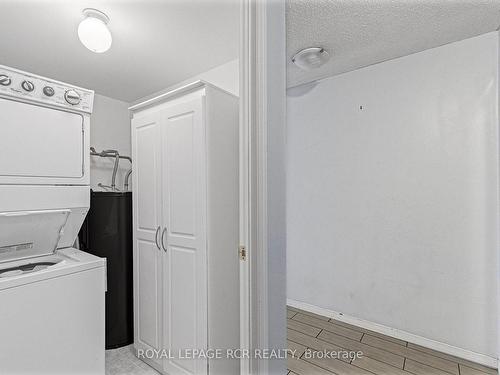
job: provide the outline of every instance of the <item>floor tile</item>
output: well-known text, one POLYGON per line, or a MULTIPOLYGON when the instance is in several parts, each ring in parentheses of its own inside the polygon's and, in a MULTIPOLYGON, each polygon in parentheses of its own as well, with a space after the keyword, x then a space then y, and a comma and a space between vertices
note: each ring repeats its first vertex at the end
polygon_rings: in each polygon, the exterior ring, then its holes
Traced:
MULTIPOLYGON (((341 361, 337 359, 321 358, 303 358, 304 360, 317 366, 328 370, 338 375, 372 375, 372 373, 360 368, 351 365, 351 364, 341 361)), ((312 356, 316 352, 311 352, 312 356)))
POLYGON ((439 369, 435 368, 419 362, 417 362, 407 358, 405 362, 405 370, 412 373, 412 374, 419 375, 448 375, 448 373, 439 369))
POLYGON ((354 330, 356 330, 363 333, 372 335, 373 336, 382 338, 388 341, 390 341, 398 344, 402 346, 406 346, 407 342, 400 339, 395 338, 388 336, 360 327, 338 320, 334 319, 330 319, 331 322, 345 327, 354 330))
POLYGON ((472 365, 476 365, 478 367, 482 367, 483 370, 479 370, 478 368, 473 368, 466 365, 459 364, 460 372, 461 375, 477 375, 494 374, 498 374, 497 370, 483 366, 474 364, 472 365))
POLYGON ((347 338, 327 331, 322 331, 318 337, 319 339, 327 341, 340 346, 348 350, 357 351, 361 351, 364 355, 369 357, 386 363, 402 369, 403 367, 404 358, 403 357, 387 351, 353 340, 347 338))
POLYGON ((391 352, 433 367, 450 373, 458 375, 459 374, 458 365, 456 362, 450 360, 435 356, 431 354, 417 350, 412 348, 404 347, 397 345, 388 345, 386 341, 378 338, 370 338, 371 345, 377 345, 391 352))
POLYGON ((396 343, 389 341, 384 338, 376 337, 369 334, 365 334, 362 339, 361 342, 365 343, 369 345, 377 347, 381 349, 387 350, 397 354, 404 354, 406 349, 406 348, 396 343))
POLYGON ((299 312, 302 314, 303 314, 315 317, 322 320, 328 321, 329 319, 329 318, 324 316, 313 313, 295 308, 290 306, 287 306, 287 310, 288 309, 292 311, 299 312))
MULTIPOLYGON (((299 332, 298 331, 288 330, 288 340, 298 343, 314 350, 321 351, 327 351, 329 352, 334 351, 339 352, 345 350, 339 346, 312 337, 299 332)), ((346 362, 350 362, 350 360, 343 358, 339 358, 346 362)))
POLYGON ((445 359, 456 362, 460 364, 488 374, 494 375, 498 374, 497 370, 492 368, 481 365, 464 359, 430 349, 413 343, 409 343, 407 347, 414 349, 445 359))
POLYGON ((297 313, 293 318, 293 320, 308 324, 340 335, 359 341, 363 335, 361 332, 335 324, 331 322, 325 321, 314 317, 299 313, 297 313))
POLYGON ((289 340, 287 340, 287 349, 290 351, 288 355, 291 355, 297 357, 295 358, 300 358, 307 348, 307 347, 289 340))
POLYGON ((298 375, 332 375, 332 373, 322 368, 300 359, 288 358, 287 361, 288 369, 297 374, 298 375))
POLYGON ((287 321, 287 328, 292 329, 311 336, 316 337, 321 331, 321 329, 300 322, 292 319, 287 321))
POLYGON ((117 348, 119 349, 106 350, 105 354, 106 364, 106 375, 158 375, 158 372, 136 357, 133 350, 133 345, 117 348))
POLYGON ((366 356, 362 356, 353 360, 352 365, 364 369, 373 373, 377 375, 410 375, 402 369, 398 368, 377 360, 370 358, 366 356))
POLYGON ((427 364, 438 369, 454 374, 458 375, 458 366, 456 362, 450 361, 412 348, 404 347, 370 335, 365 335, 362 340, 362 342, 366 342, 367 344, 390 352, 416 361, 425 364, 427 364))
POLYGON ((459 375, 458 365, 457 363, 437 357, 408 348, 405 353, 405 357, 416 361, 425 364, 429 365, 433 367, 447 372, 452 374, 459 375))

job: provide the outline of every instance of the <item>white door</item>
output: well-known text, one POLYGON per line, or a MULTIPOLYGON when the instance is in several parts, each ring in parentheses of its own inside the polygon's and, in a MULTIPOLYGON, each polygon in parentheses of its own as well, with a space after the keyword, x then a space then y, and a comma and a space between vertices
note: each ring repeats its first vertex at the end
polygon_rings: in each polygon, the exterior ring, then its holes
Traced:
MULTIPOLYGON (((199 97, 191 101, 172 105, 163 112, 161 125, 163 188, 163 221, 165 226, 162 232, 162 242, 167 250, 164 256, 164 276, 165 280, 164 301, 164 346, 176 354, 181 350, 192 349, 207 350, 207 280, 205 220, 206 216, 205 145, 202 109, 204 97, 200 93, 199 97)), ((170 374, 207 374, 207 361, 200 359, 194 360, 177 358, 164 360, 164 370, 170 374)))
MULTIPOLYGON (((135 346, 137 350, 155 349, 160 350, 164 348, 161 335, 163 322, 162 309, 162 264, 163 252, 160 245, 161 219, 161 192, 160 188, 161 178, 161 154, 159 138, 160 130, 158 114, 152 114, 132 119, 132 151, 134 163, 133 181, 134 252, 134 292, 135 346)), ((153 360, 161 366, 161 359, 157 358, 153 360)))

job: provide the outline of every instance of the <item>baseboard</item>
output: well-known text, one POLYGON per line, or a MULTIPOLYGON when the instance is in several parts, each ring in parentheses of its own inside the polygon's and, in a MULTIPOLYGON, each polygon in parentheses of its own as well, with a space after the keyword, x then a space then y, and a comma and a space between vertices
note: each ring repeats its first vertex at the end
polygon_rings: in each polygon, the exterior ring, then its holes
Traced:
POLYGON ((498 368, 498 361, 496 358, 457 347, 410 333, 405 331, 386 326, 361 319, 343 314, 343 313, 330 310, 295 300, 287 299, 287 305, 313 313, 331 318, 366 329, 395 338, 410 342, 427 348, 441 352, 473 362, 492 368, 498 368))

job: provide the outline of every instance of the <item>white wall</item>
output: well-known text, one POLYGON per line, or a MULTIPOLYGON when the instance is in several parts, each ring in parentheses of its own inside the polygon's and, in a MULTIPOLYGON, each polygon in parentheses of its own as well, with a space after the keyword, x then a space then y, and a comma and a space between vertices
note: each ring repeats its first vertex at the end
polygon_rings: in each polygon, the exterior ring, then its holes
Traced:
POLYGON ((190 82, 197 78, 211 83, 239 97, 239 60, 235 59, 208 71, 201 74, 185 82, 186 83, 190 82))
POLYGON ((321 81, 316 87, 294 89, 288 92, 287 247, 287 298, 391 327, 474 352, 496 358, 497 309, 496 305, 497 265, 498 119, 497 115, 498 67, 498 36, 495 32, 379 64, 321 81))
POLYGON ((131 103, 131 105, 137 104, 161 94, 183 86, 197 80, 203 80, 212 84, 224 90, 237 96, 239 96, 239 60, 235 59, 226 63, 204 72, 157 92, 150 94, 131 103))
MULTIPOLYGON (((121 155, 131 156, 131 145, 129 107, 128 103, 117 100, 104 96, 96 94, 94 100, 94 108, 91 120, 90 145, 94 147, 98 152, 104 149, 117 149, 121 155)), ((111 185, 112 172, 114 163, 114 159, 91 156, 90 168, 91 186, 93 190, 103 190, 97 187, 98 182, 107 185, 111 185)), ((131 166, 127 160, 121 159, 120 162, 116 182, 118 188, 123 189, 124 175, 131 166)))

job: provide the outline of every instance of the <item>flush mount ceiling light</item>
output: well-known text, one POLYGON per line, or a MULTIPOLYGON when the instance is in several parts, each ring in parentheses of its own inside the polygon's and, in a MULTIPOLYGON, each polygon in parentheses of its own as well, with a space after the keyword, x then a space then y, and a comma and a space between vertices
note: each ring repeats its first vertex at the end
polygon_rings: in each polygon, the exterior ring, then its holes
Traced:
POLYGON ((310 47, 302 50, 295 54, 292 58, 292 62, 300 68, 304 70, 310 70, 318 68, 327 62, 329 58, 329 54, 324 48, 320 47, 310 47))
POLYGON ((112 37, 107 25, 109 18, 106 14, 96 9, 88 8, 83 10, 83 13, 85 17, 78 26, 78 36, 83 45, 90 50, 97 53, 102 53, 106 51, 111 47, 112 41, 112 37))

